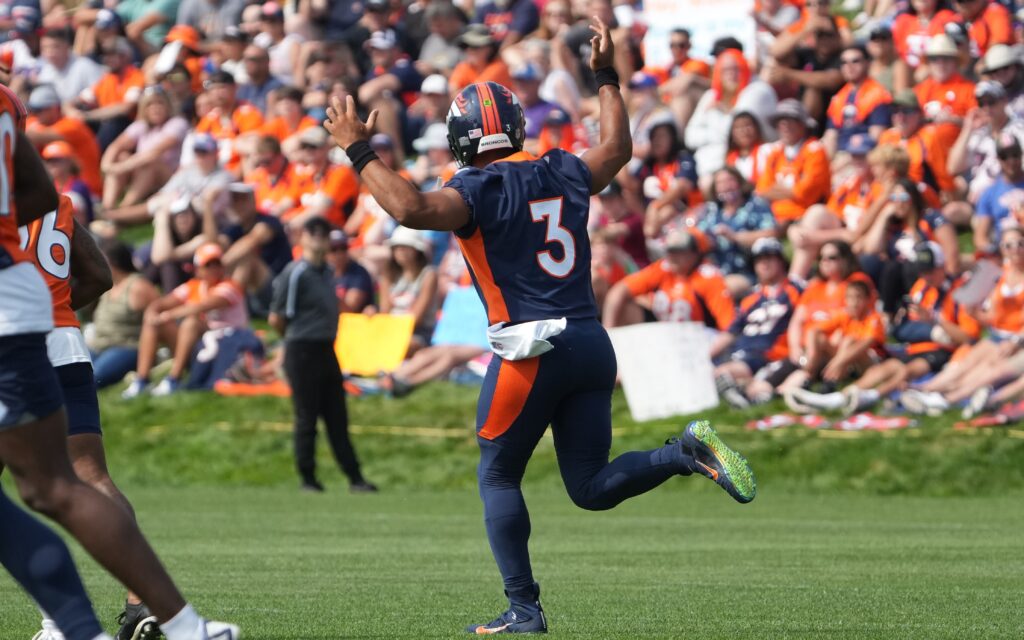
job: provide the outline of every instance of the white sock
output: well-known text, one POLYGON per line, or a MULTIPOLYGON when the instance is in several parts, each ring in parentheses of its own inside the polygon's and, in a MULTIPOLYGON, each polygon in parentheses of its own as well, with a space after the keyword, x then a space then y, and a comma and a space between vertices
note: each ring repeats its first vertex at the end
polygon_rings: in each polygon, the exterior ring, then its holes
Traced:
POLYGON ((111 636, 106 633, 101 633, 101 634, 97 636, 92 640, 114 640, 111 636))
POLYGON ((168 640, 205 640, 206 636, 204 626, 204 621, 198 615, 191 605, 187 604, 176 615, 166 622, 159 626, 168 640))
POLYGON ((59 628, 55 622, 56 621, 44 616, 41 622, 41 626, 44 631, 52 632, 55 631, 59 632, 59 628))
POLYGON ((862 406, 867 405, 871 405, 877 403, 880 398, 880 393, 875 389, 866 389, 859 392, 860 403, 862 406))
POLYGON ((823 408, 831 410, 839 409, 843 407, 845 400, 845 395, 838 391, 819 395, 818 404, 823 408))

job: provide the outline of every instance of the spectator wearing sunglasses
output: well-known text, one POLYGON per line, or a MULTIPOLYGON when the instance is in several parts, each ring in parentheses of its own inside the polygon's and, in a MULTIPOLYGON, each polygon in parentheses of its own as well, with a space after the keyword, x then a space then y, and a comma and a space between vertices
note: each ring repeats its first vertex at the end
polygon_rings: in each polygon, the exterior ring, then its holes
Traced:
POLYGON ((1002 170, 997 154, 998 141, 1008 138, 1014 138, 1024 147, 1024 121, 1009 116, 1008 109, 1008 96, 1002 85, 993 81, 982 81, 974 88, 979 107, 968 114, 961 132, 950 151, 947 167, 951 174, 965 176, 968 181, 968 200, 960 206, 968 207, 977 202, 983 192, 995 182, 1002 170))
POLYGON ((831 159, 838 151, 847 152, 852 136, 867 135, 875 141, 890 126, 892 97, 886 88, 868 75, 870 59, 866 49, 862 45, 847 46, 840 54, 841 72, 846 83, 832 99, 826 111, 826 130, 822 141, 831 159))
POLYGON ((912 87, 913 81, 911 69, 897 51, 891 29, 884 25, 879 25, 871 29, 866 46, 870 59, 868 75, 876 80, 881 84, 892 94, 912 87))
POLYGON ((1022 147, 1020 142, 1011 135, 999 140, 996 145, 996 155, 1000 168, 1000 174, 991 186, 982 193, 978 201, 976 214, 972 220, 975 247, 980 250, 993 252, 994 237, 1010 226, 1020 226, 1024 221, 1024 167, 1022 167, 1022 147))

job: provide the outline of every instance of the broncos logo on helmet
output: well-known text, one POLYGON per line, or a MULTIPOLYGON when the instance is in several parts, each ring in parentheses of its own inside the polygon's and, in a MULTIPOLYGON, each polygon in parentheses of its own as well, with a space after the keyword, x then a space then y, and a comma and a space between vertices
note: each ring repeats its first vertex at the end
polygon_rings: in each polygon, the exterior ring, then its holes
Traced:
POLYGON ((446 119, 449 147, 460 166, 468 166, 479 153, 497 149, 510 149, 514 152, 521 151, 525 140, 525 117, 518 99, 509 89, 498 83, 491 81, 469 85, 455 97, 446 119))

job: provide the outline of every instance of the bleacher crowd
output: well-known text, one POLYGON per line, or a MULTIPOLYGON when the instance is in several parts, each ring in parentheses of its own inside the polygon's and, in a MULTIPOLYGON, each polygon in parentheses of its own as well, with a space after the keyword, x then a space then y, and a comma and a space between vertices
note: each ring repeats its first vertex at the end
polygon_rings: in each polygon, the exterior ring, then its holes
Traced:
POLYGON ((379 157, 425 191, 439 188, 456 170, 443 122, 454 94, 472 82, 492 79, 513 89, 526 113, 526 150, 538 156, 555 147, 579 153, 596 139, 598 107, 589 59, 589 15, 610 23, 634 140, 634 160, 591 204, 594 290, 606 327, 656 320, 702 322, 711 329, 716 382, 725 401, 742 408, 782 395, 794 411, 862 411, 898 393, 905 409, 935 414, 963 402, 971 416, 1024 393, 1024 177, 1024 15, 1011 0, 759 0, 753 3, 754 38, 722 35, 707 56, 691 55, 691 33, 680 27, 667 34, 671 60, 662 66, 645 62, 648 17, 640 0, 90 0, 0 0, 0 75, 24 100, 31 114, 27 132, 81 221, 102 239, 115 285, 99 302, 88 334, 101 387, 130 379, 124 397, 206 387, 222 377, 253 384, 275 379, 284 357, 263 344, 251 321, 271 314, 281 271, 301 256, 301 234, 327 234, 339 310, 354 314, 411 314, 414 326, 405 363, 377 382, 393 395, 477 365, 489 355, 479 341, 432 342, 446 294, 473 284, 451 235, 398 228, 368 193, 322 125, 329 96, 353 96, 363 113, 380 112, 371 145, 379 157), (164 355, 172 361, 169 373, 158 381, 151 374, 164 355))

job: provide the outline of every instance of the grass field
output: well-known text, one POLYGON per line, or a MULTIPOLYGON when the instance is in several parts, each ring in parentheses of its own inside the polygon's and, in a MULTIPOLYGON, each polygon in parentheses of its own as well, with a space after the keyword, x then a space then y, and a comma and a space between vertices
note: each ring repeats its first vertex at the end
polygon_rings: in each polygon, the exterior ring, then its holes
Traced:
MULTIPOLYGON (((740 506, 703 478, 679 479, 605 514, 576 510, 561 489, 550 438, 541 441, 524 483, 533 518, 533 556, 554 633, 569 638, 1018 638, 1024 636, 1019 593, 1024 592, 1024 559, 1019 550, 1024 522, 1024 430, 955 431, 951 419, 926 420, 918 428, 899 432, 850 434, 792 429, 760 434, 742 429, 746 419, 781 408, 775 405, 750 416, 718 409, 708 414, 731 443, 748 455, 758 473, 760 495, 752 505, 740 506)), ((476 449, 471 429, 475 388, 433 384, 402 401, 376 397, 350 400, 354 437, 369 478, 383 487, 380 496, 349 496, 322 443, 319 457, 329 492, 319 497, 297 492, 291 456, 288 402, 277 399, 222 399, 202 393, 124 403, 104 394, 106 439, 113 471, 135 504, 145 530, 191 599, 205 612, 241 623, 252 639, 403 638, 455 638, 467 623, 486 622, 502 608, 500 583, 484 535, 480 505, 474 489, 476 449)), ((684 421, 632 422, 620 393, 613 403, 617 436, 614 452, 657 445, 684 421)), ((0 640, 29 639, 37 628, 36 612, 5 575, 0 573, 0 640)), ((73 546, 98 611, 111 629, 121 602, 118 586, 73 546)))
MULTIPOLYGON (((605 514, 580 512, 557 490, 527 491, 533 511, 533 555, 553 633, 564 638, 1020 638, 1024 633, 1019 597, 1024 585, 1024 561, 1019 552, 1024 517, 1019 497, 972 499, 825 497, 764 492, 751 506, 738 506, 703 478, 680 480, 605 514), (686 483, 699 485, 698 491, 678 491, 686 483)), ((483 536, 480 505, 472 492, 299 495, 283 488, 132 490, 144 526, 189 595, 203 611, 240 622, 253 639, 404 638, 454 638, 466 623, 483 622, 501 606, 499 582, 483 536)), ((37 625, 35 611, 4 575, 0 580, 0 638, 30 638, 37 625)), ((120 595, 118 587, 86 559, 79 564, 102 617, 112 625, 120 595)))

